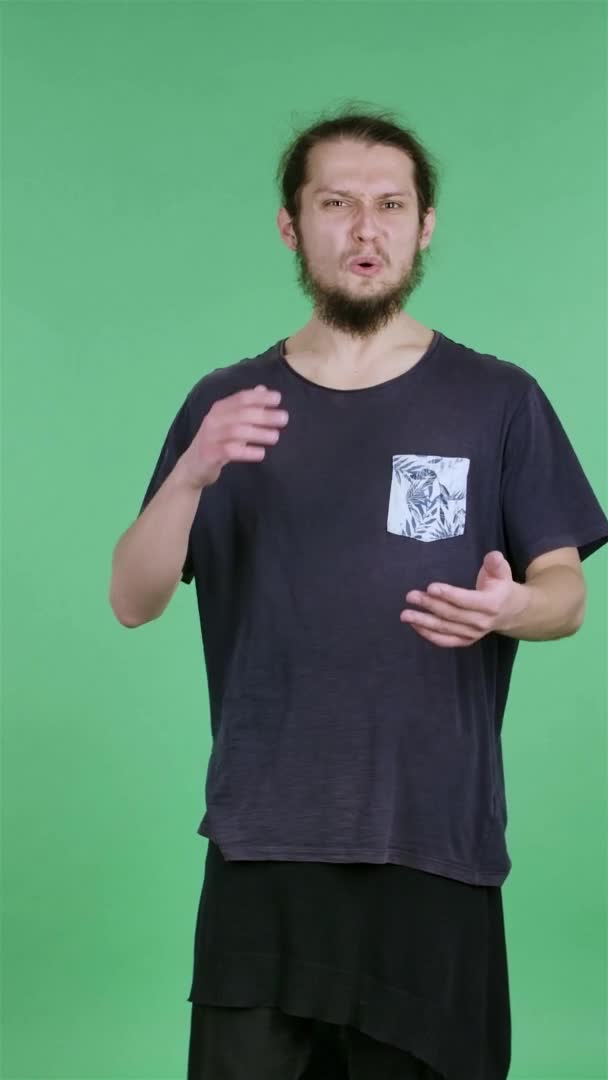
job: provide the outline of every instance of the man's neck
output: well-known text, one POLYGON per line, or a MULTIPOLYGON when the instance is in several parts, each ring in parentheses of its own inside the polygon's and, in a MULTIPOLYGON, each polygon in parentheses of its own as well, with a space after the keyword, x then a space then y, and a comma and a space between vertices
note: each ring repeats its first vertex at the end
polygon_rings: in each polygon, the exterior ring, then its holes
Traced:
POLYGON ((285 357, 290 366, 305 377, 324 386, 339 389, 355 389, 377 385, 401 374, 413 367, 427 351, 433 339, 433 330, 407 316, 407 320, 389 334, 380 336, 367 342, 348 342, 342 334, 338 338, 331 329, 311 322, 285 340, 285 357))

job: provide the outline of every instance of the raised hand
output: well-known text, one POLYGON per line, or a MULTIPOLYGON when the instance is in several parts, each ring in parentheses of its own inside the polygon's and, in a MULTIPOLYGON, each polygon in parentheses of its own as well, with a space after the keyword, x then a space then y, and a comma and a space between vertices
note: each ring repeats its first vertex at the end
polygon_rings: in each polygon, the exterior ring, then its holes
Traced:
POLYGON ((469 590, 442 583, 431 583, 425 591, 410 591, 406 596, 407 601, 424 610, 420 611, 410 608, 403 609, 400 616, 401 621, 408 623, 423 637, 435 644, 445 647, 460 647, 472 645, 491 632, 500 630, 514 615, 526 606, 525 587, 513 581, 510 565, 500 551, 493 551, 486 555, 477 577, 476 589, 469 590))
POLYGON ((266 447, 276 445, 289 418, 287 412, 278 408, 282 395, 261 385, 249 390, 241 391, 215 402, 204 418, 189 447, 180 458, 180 473, 192 487, 206 487, 217 480, 224 466, 230 462, 260 462, 265 458, 266 447))

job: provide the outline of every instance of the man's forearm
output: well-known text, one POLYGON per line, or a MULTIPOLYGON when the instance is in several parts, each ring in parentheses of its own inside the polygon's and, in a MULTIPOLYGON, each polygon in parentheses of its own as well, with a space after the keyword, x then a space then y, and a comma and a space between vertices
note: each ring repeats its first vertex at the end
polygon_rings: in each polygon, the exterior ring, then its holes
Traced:
POLYGON ((553 566, 537 572, 526 584, 519 585, 521 601, 518 611, 509 618, 508 624, 496 631, 510 637, 530 641, 553 640, 572 635, 581 627, 584 617, 586 601, 586 588, 583 576, 570 566, 553 566))
POLYGON ((194 488, 183 479, 179 461, 141 514, 120 539, 113 552, 110 602, 115 615, 123 625, 134 627, 155 619, 164 611, 179 583, 187 552, 189 535, 202 490, 194 488))

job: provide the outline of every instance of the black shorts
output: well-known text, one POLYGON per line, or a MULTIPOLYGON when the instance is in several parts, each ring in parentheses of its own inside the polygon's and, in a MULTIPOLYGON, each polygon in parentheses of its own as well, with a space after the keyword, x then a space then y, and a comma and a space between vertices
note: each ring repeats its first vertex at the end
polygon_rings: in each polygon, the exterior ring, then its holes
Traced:
POLYGON ((188 1065, 188 1080, 441 1080, 441 1074, 399 1048, 378 1042, 355 1028, 334 1025, 308 1017, 292 1016, 277 1008, 265 1007, 233 1008, 193 1004, 188 1065))
POLYGON ((384 864, 225 860, 218 846, 209 839, 195 934, 193 976, 189 1000, 192 1004, 189 1080, 241 1080, 238 1059, 248 1080, 342 1080, 349 1076, 367 1080, 366 1067, 375 1079, 429 1080, 437 1074, 447 1080, 506 1080, 511 1059, 511 1023, 506 946, 500 886, 477 886, 409 867, 384 864))

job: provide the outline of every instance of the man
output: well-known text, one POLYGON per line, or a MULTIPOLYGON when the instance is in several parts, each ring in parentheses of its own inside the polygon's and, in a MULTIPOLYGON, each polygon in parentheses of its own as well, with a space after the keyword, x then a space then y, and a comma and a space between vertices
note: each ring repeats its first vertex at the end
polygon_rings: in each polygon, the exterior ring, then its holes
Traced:
POLYGON ((387 117, 346 112, 304 131, 284 153, 279 172, 282 204, 277 221, 281 239, 296 255, 300 285, 314 302, 313 317, 303 328, 252 358, 212 371, 195 385, 171 425, 139 515, 115 547, 110 601, 120 623, 133 628, 161 616, 181 580, 196 582, 208 678, 213 746, 206 783, 207 810, 198 830, 209 842, 195 936, 189 1080, 296 1080, 303 1078, 505 1080, 511 1059, 509 989, 500 888, 512 865, 505 846, 506 810, 500 734, 517 643, 572 636, 583 624, 586 593, 580 562, 608 540, 608 523, 552 407, 534 378, 520 367, 466 347, 409 317, 403 306, 419 280, 435 226, 436 172, 421 142, 387 117))

